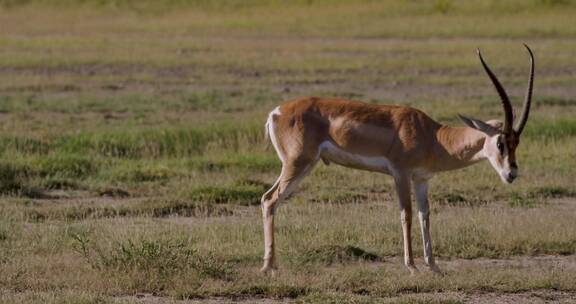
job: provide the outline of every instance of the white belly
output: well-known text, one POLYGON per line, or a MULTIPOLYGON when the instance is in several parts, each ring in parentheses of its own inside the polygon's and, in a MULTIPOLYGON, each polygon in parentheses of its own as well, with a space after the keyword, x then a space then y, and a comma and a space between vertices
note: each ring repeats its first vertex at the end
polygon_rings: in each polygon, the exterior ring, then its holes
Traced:
POLYGON ((325 159, 343 166, 366 170, 392 174, 393 170, 393 167, 387 158, 383 157, 369 157, 350 153, 338 147, 329 141, 324 141, 320 146, 320 156, 325 159))

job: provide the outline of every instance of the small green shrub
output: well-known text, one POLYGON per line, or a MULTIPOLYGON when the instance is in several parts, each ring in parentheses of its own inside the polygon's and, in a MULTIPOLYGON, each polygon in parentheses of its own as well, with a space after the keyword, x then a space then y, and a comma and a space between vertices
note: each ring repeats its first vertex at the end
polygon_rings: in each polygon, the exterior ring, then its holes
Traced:
POLYGON ((30 167, 22 165, 18 165, 13 163, 2 161, 0 164, 0 194, 9 194, 9 195, 21 193, 22 192, 26 192, 29 187, 27 182, 34 173, 30 167))
POLYGON ((367 261, 379 261, 380 257, 375 254, 366 251, 358 247, 348 245, 344 246, 338 245, 326 245, 308 251, 303 255, 302 259, 304 263, 321 263, 327 265, 338 263, 343 263, 353 261, 358 261, 362 260, 367 261))

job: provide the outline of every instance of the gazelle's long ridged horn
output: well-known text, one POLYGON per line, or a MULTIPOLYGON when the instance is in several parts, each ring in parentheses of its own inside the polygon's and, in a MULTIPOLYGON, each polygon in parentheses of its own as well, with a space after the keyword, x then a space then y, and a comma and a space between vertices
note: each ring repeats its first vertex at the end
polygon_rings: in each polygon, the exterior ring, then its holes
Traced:
POLYGON ((534 76, 534 59, 533 54, 530 48, 525 44, 524 45, 529 53, 531 65, 530 70, 529 80, 524 103, 522 113, 515 128, 515 133, 521 134, 527 121, 529 115, 531 104, 534 76))
POLYGON ((508 134, 512 131, 513 116, 512 107, 510 101, 506 92, 495 75, 493 73, 487 65, 484 60, 479 49, 477 50, 478 55, 484 69, 490 78, 497 91, 499 95, 504 109, 505 119, 503 129, 503 133, 508 134))

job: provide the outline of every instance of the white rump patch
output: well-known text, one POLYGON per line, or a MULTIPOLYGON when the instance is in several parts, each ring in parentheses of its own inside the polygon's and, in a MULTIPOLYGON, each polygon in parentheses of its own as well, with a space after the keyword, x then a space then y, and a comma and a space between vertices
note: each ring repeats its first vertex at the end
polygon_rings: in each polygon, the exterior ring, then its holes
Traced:
POLYGON ((387 158, 383 157, 370 157, 354 154, 346 151, 338 147, 330 141, 324 141, 320 146, 320 156, 330 161, 343 166, 372 171, 375 171, 389 174, 393 174, 393 167, 387 158))
POLYGON ((280 160, 284 163, 283 155, 281 153, 279 149, 279 147, 278 140, 275 133, 274 124, 274 117, 279 115, 280 117, 281 113, 278 106, 272 111, 270 112, 266 123, 266 130, 276 151, 278 156, 280 160))

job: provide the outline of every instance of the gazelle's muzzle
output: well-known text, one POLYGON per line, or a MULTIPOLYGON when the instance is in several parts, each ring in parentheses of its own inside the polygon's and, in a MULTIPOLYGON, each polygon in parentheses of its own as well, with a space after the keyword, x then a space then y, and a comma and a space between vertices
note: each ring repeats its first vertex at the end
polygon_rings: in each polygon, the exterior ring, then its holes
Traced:
POLYGON ((510 184, 518 177, 518 169, 516 165, 514 164, 512 164, 509 170, 503 170, 500 175, 501 175, 502 180, 507 183, 510 184))

